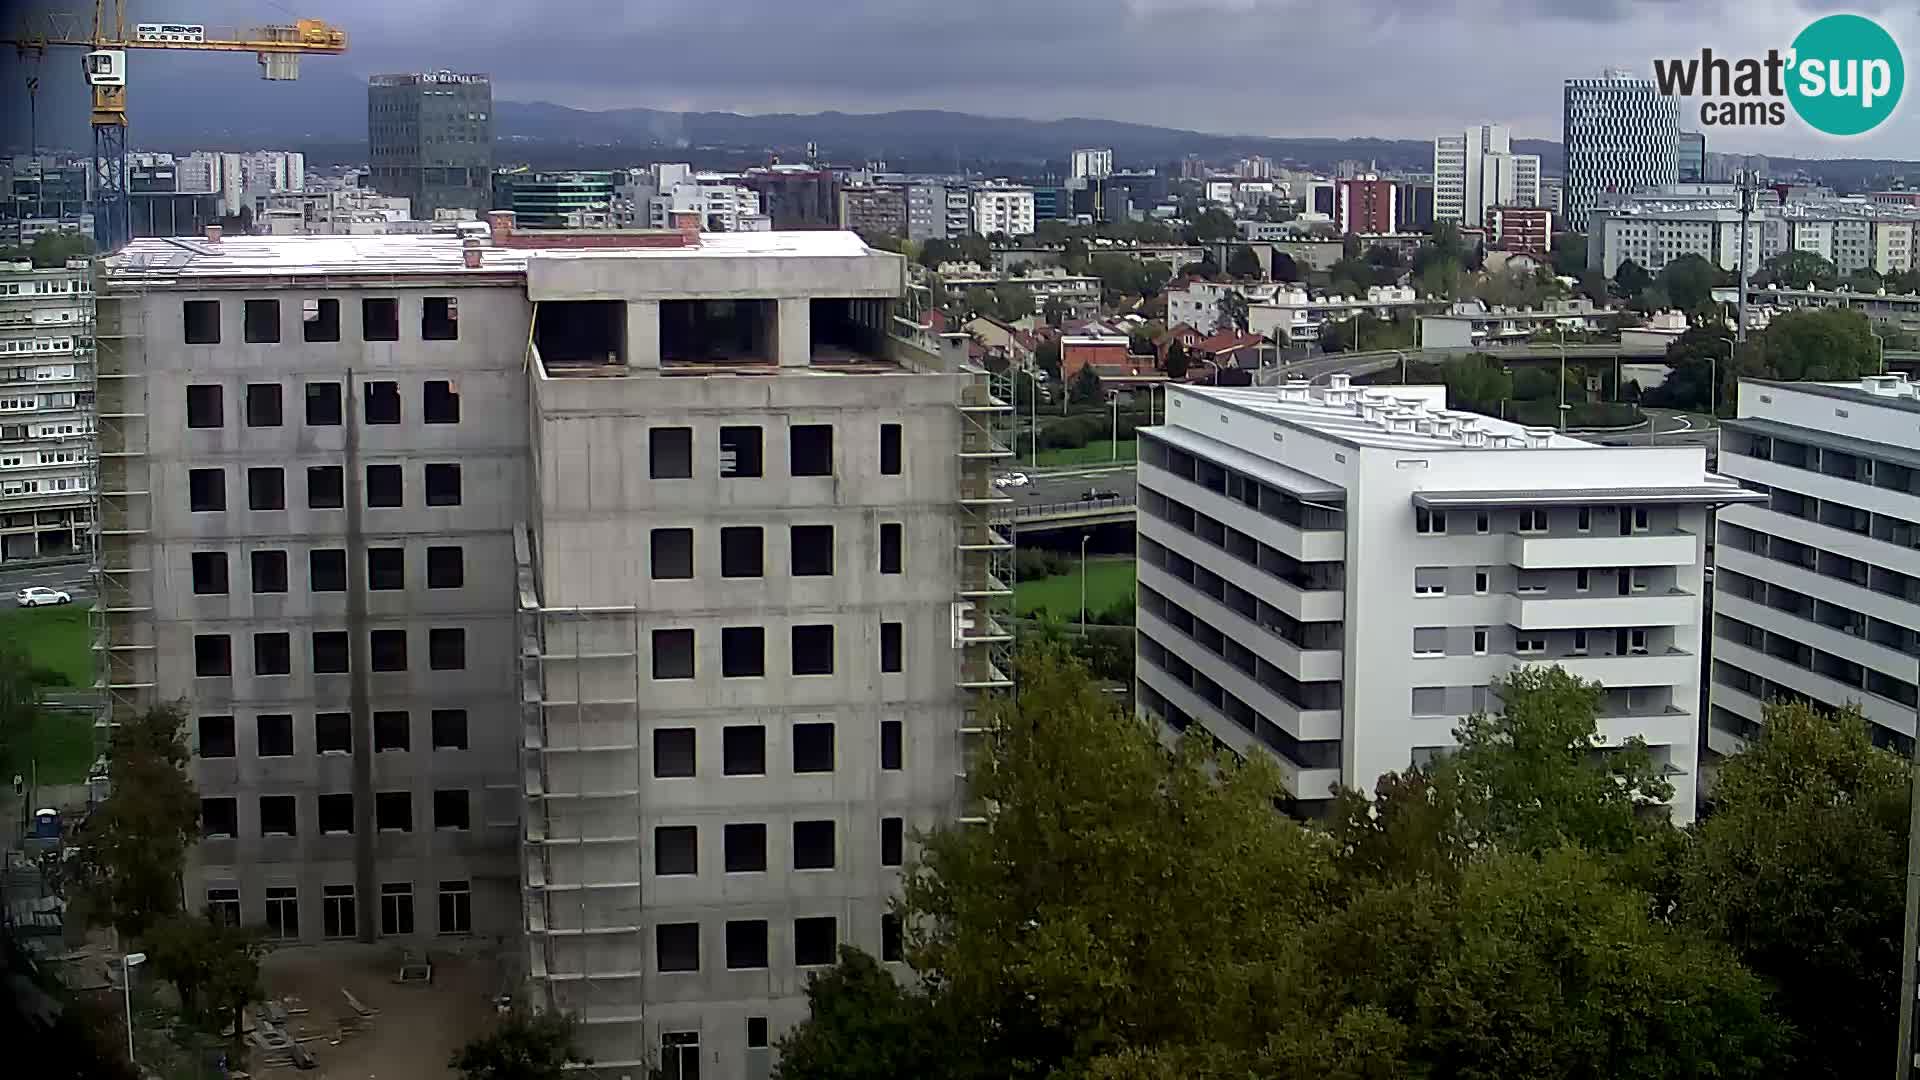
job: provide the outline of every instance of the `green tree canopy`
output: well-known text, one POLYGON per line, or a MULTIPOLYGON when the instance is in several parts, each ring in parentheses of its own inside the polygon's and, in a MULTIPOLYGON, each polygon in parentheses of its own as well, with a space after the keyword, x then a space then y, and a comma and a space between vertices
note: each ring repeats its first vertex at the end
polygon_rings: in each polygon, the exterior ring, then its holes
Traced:
POLYGON ((230 1025, 236 1048, 242 1031, 241 1017, 247 1005, 262 999, 259 964, 266 947, 263 930, 226 925, 210 912, 197 916, 181 912, 162 919, 150 929, 147 949, 157 974, 172 983, 179 995, 185 1017, 202 1031, 216 1035, 230 1025))
POLYGON ((1291 256, 1283 252, 1275 251, 1272 255, 1272 266, 1271 273, 1273 281, 1284 282, 1297 282, 1301 280, 1301 273, 1295 261, 1291 256))
POLYGON ((1209 243, 1234 239, 1236 230, 1233 218, 1223 210, 1216 207, 1210 207, 1200 213, 1197 219, 1193 219, 1187 230, 1188 243, 1209 243))
POLYGON ((1550 257, 1554 274, 1578 279, 1587 272, 1588 241, 1586 236, 1575 233, 1560 233, 1553 238, 1550 257))
POLYGON ((1874 1075, 1883 1070, 1896 1032, 1908 802, 1904 763, 1898 755, 1872 746, 1866 721, 1855 708, 1831 715, 1802 703, 1768 706, 1757 743, 1721 763, 1712 804, 1678 866, 1677 919, 1729 943, 1751 968, 1777 986, 1781 1010, 1796 1032, 1789 1061, 1779 1074, 1827 1080, 1874 1075))
POLYGON ((1629 299, 1637 297, 1653 282, 1652 276, 1633 259, 1622 260, 1616 270, 1613 279, 1616 287, 1620 294, 1629 299))
POLYGON ((591 1064, 573 1048, 579 1022, 571 1014, 521 1009, 506 1018, 488 1034, 469 1042, 452 1056, 447 1066, 459 1072, 462 1080, 563 1080, 568 1063, 591 1064))
POLYGON ((186 717, 179 705, 164 705, 134 716, 112 731, 109 752, 110 795, 90 812, 79 829, 68 898, 79 903, 90 921, 114 926, 123 934, 138 941, 154 923, 180 910, 180 875, 188 844, 198 840, 199 799, 185 771, 190 757, 182 736, 186 717))
POLYGON ((1794 250, 1780 253, 1765 260, 1761 274, 1756 278, 1764 284, 1769 282, 1792 288, 1830 288, 1838 284, 1839 276, 1833 261, 1813 252, 1794 250))
POLYGON ((1708 306, 1717 279, 1716 268, 1699 254, 1688 253, 1666 262, 1656 280, 1664 289, 1675 307, 1689 312, 1708 306))
POLYGON ((1262 276, 1263 271, 1258 257, 1249 245, 1237 245, 1232 248, 1226 270, 1236 278, 1256 279, 1262 276))
POLYGON ((1858 311, 1838 308, 1797 309, 1777 316, 1763 333, 1763 362, 1775 378, 1791 381, 1829 381, 1848 380, 1878 371, 1879 351, 1867 317, 1858 311))
POLYGON ((90 237, 78 232, 55 231, 41 233, 27 246, 0 249, 0 260, 28 260, 38 269, 62 268, 71 259, 88 257, 94 253, 94 246, 90 237))
POLYGON ((1185 380, 1189 365, 1186 348, 1176 339, 1169 344, 1164 361, 1164 371, 1168 378, 1175 381, 1185 380))

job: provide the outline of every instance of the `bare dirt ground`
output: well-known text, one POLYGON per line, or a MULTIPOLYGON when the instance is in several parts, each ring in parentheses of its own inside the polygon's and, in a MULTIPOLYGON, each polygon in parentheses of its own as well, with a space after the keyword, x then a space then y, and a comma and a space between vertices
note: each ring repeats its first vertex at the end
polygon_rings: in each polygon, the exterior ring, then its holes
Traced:
POLYGON ((278 950, 263 959, 263 982, 270 998, 297 997, 308 1013, 288 1017, 289 1032, 316 1058, 318 1069, 308 1072, 285 1067, 254 1068, 255 1076, 329 1080, 432 1080, 453 1075, 446 1062, 456 1049, 489 1028, 495 1017, 491 999, 499 988, 498 969, 491 956, 476 948, 467 956, 434 950, 432 984, 395 984, 401 954, 392 945, 333 944, 278 950), (344 988, 377 1014, 362 1020, 340 990, 344 988), (341 1037, 341 1021, 360 1026, 341 1037))

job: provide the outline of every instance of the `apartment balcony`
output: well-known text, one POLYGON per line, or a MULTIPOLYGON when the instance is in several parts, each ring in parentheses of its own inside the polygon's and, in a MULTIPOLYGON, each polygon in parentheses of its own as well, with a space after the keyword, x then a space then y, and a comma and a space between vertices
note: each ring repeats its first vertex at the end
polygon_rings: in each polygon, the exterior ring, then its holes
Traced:
POLYGON ((1267 718, 1292 738, 1303 741, 1335 740, 1342 737, 1343 717, 1341 708, 1307 708, 1293 701, 1153 614, 1141 610, 1137 615, 1139 629, 1221 688, 1267 718))
POLYGON ((1542 595, 1512 594, 1508 597, 1508 623, 1518 630, 1586 629, 1590 630, 1691 625, 1700 621, 1700 596, 1678 592, 1656 593, 1650 591, 1625 595, 1580 595, 1551 597, 1542 595))
POLYGON ((1847 505, 1873 512, 1910 521, 1920 521, 1920 496, 1903 491, 1821 471, 1738 454, 1723 454, 1718 465, 1724 475, 1847 505))
POLYGON ((1244 615, 1159 567, 1143 562, 1138 567, 1139 585, 1160 593, 1241 643, 1292 677, 1304 681, 1339 681, 1343 676, 1343 651, 1339 649, 1306 649, 1277 636, 1244 615))
POLYGON ((1148 537, 1194 562, 1233 580, 1243 588, 1294 619, 1304 622, 1339 622, 1345 618, 1345 591, 1338 588, 1310 588, 1311 580, 1291 580, 1261 569, 1194 535, 1148 514, 1140 514, 1137 524, 1139 534, 1148 537))
POLYGON ((1609 688, 1646 686, 1677 687, 1698 685, 1701 662, 1698 654, 1675 650, 1663 652, 1601 656, 1521 656, 1516 659, 1522 664, 1559 665, 1569 673, 1584 680, 1596 681, 1609 688))
POLYGON ((1825 706, 1836 708, 1849 703, 1857 703, 1868 720, 1891 731, 1910 736, 1915 733, 1915 717, 1913 708, 1900 702, 1826 676, 1752 648, 1719 638, 1714 645, 1715 659, 1787 688, 1825 706))
POLYGON ((1303 799, 1327 798, 1334 786, 1342 782, 1340 767, 1313 768, 1301 765, 1268 746, 1245 728, 1229 719, 1169 674, 1149 664, 1138 666, 1138 677, 1172 705, 1204 725, 1209 733, 1243 758, 1255 751, 1265 752, 1277 763, 1288 791, 1303 799))
POLYGON ((1915 674, 1916 658, 1895 648, 1872 641, 1853 629, 1830 626, 1818 621, 1727 593, 1719 593, 1715 599, 1715 613, 1788 638, 1799 643, 1903 681, 1912 680, 1915 674))
POLYGON ((1509 564, 1524 569, 1560 569, 1673 566, 1691 566, 1699 560, 1699 538, 1692 533, 1675 531, 1666 533, 1639 533, 1628 535, 1588 535, 1558 536, 1515 534, 1508 537, 1507 550, 1509 564))

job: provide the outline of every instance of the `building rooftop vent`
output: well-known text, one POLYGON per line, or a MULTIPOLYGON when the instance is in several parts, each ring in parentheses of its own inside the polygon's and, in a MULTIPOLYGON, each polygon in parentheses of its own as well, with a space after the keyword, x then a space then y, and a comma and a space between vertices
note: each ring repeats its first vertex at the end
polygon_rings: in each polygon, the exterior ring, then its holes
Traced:
POLYGON ((1523 429, 1524 445, 1533 448, 1544 448, 1549 446, 1554 432, 1552 428, 1536 427, 1528 427, 1523 429))
POLYGON ((1329 388, 1335 390, 1346 390, 1350 385, 1351 379, 1349 373, 1337 372, 1329 375, 1329 388))
POLYGON ((1470 447, 1487 447, 1489 437, 1487 432, 1474 428, 1463 428, 1459 434, 1460 440, 1463 445, 1470 447))
POLYGON ((1878 396, 1911 396, 1914 392, 1903 373, 1891 373, 1887 374, 1866 376, 1861 379, 1863 389, 1878 396))

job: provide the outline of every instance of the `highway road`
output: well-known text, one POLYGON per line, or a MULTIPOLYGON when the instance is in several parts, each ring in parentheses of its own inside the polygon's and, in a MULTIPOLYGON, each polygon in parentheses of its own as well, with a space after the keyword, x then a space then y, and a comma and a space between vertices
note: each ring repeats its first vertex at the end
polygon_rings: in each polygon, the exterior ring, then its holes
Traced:
POLYGON ((75 603, 84 607, 93 597, 91 576, 86 561, 73 562, 13 569, 0 568, 0 610, 13 605, 13 593, 30 586, 40 586, 67 591, 72 595, 75 603))
POLYGON ((1023 486, 1002 488, 1003 492, 1015 498, 1017 506, 1031 506, 1078 501, 1092 489, 1104 493, 1113 492, 1130 499, 1135 495, 1136 486, 1135 471, 1132 462, 1115 465, 1036 471, 1028 469, 1008 469, 1025 473, 1031 481, 1023 486))

